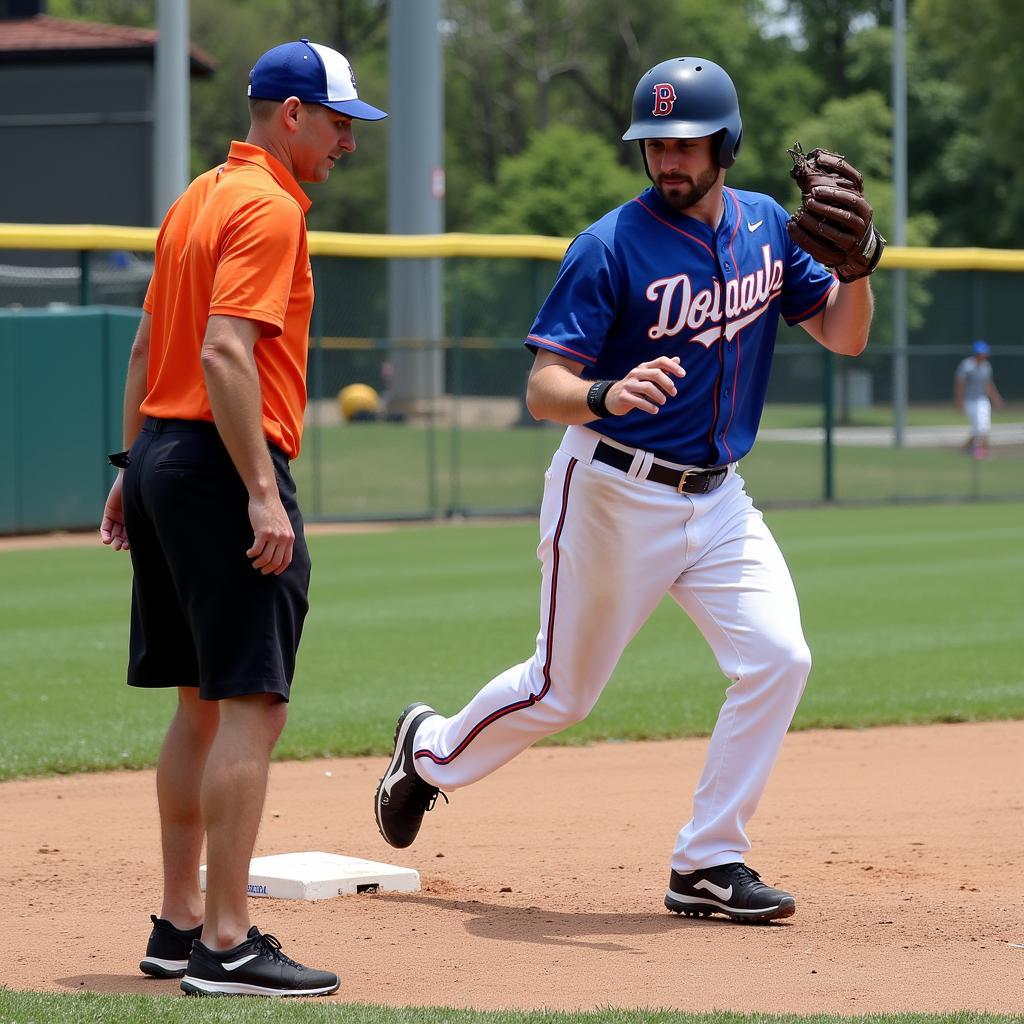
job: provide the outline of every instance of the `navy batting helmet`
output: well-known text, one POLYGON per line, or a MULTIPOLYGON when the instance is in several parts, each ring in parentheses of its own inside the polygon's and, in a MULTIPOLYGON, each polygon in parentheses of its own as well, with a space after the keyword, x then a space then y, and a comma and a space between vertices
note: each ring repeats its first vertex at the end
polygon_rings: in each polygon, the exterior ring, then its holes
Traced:
POLYGON ((734 163, 740 147, 742 127, 736 90, 728 74, 720 66, 709 60, 697 57, 680 57, 661 62, 646 73, 637 84, 632 103, 632 119, 623 141, 643 140, 650 138, 699 138, 721 133, 717 162, 725 169, 734 163))

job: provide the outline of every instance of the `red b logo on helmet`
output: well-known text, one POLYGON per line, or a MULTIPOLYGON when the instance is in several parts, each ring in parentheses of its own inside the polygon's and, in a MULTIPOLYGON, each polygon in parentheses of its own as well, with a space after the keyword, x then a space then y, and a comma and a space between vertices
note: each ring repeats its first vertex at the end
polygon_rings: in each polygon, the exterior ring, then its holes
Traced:
POLYGON ((655 116, 665 116, 671 113, 676 99, 676 93, 672 84, 668 83, 654 85, 653 89, 655 102, 652 114, 655 116))

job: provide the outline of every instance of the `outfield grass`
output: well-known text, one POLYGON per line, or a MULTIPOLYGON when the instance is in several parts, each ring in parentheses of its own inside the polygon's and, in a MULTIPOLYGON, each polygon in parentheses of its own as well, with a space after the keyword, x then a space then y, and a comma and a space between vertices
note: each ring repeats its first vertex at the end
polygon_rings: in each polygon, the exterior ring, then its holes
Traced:
POLYGON ((670 1011, 638 1011, 611 1009, 593 1012, 559 1013, 548 1011, 473 1011, 444 1008, 393 1008, 362 1004, 321 1003, 314 1000, 290 1003, 242 998, 216 1001, 161 997, 39 994, 10 992, 0 989, 0 1022, 16 1024, 45 1021, 49 1024, 143 1024, 162 1022, 170 1024, 248 1024, 271 1021, 292 1024, 315 1024, 344 1021, 348 1024, 843 1024, 856 1021, 865 1024, 1009 1024, 1021 1021, 1024 1017, 964 1012, 941 1014, 897 1014, 853 1016, 727 1013, 687 1014, 670 1011))
MULTIPOLYGON (((768 403, 765 407, 761 422, 761 428, 802 428, 824 426, 824 405, 820 402, 808 403, 768 403)), ((962 426, 966 429, 966 417, 951 402, 934 404, 916 403, 908 406, 906 412, 906 424, 913 427, 922 426, 962 426)), ((843 426, 863 426, 886 427, 893 424, 893 407, 889 405, 874 405, 850 410, 849 419, 843 422, 843 426)), ((1024 419, 1024 403, 1007 403, 1002 409, 993 411, 993 422, 1018 422, 1024 419)))
MULTIPOLYGON (((1024 717, 1024 679, 1020 635, 1024 597, 1024 506, 1000 504, 778 510, 767 517, 794 571, 815 666, 794 726, 808 728, 1024 717)), ((404 528, 394 532, 312 536, 313 588, 290 717, 276 755, 281 758, 387 753, 397 711, 414 698, 452 713, 491 676, 531 654, 538 621, 539 566, 535 558, 536 524, 404 528)), ((11 551, 0 554, 0 643, 5 671, 0 676, 0 778, 153 764, 173 702, 173 693, 132 690, 124 685, 130 578, 130 560, 98 545, 94 548, 11 551)), ((666 600, 630 646, 592 716, 554 741, 568 743, 708 734, 722 699, 724 683, 700 635, 672 602, 666 600)))
MULTIPOLYGON (((564 430, 550 425, 509 429, 417 427, 392 423, 359 423, 307 429, 302 456, 293 467, 304 509, 311 518, 366 518, 431 516, 452 511, 487 512, 539 508, 544 472, 564 430)), ((968 459, 956 448, 896 448, 845 445, 835 447, 835 498, 882 501, 907 499, 1024 496, 1024 453, 1018 449, 1003 449, 991 463, 968 459)), ((744 474, 759 502, 778 505, 821 500, 824 495, 824 457, 822 444, 760 440, 743 463, 744 474)), ((813 407, 796 407, 812 417, 813 407)))

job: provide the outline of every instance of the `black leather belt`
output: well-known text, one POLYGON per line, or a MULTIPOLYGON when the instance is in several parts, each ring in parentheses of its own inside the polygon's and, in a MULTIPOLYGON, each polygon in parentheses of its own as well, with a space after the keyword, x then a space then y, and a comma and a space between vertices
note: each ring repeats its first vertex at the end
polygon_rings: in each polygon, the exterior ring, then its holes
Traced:
POLYGON ((144 430, 155 433, 162 433, 166 432, 207 434, 213 436, 218 435, 218 430, 214 422, 205 420, 166 418, 147 416, 144 421, 143 426, 144 430))
MULTIPOLYGON (((706 494, 715 490, 724 482, 728 474, 729 466, 707 469, 695 469, 679 470, 653 462, 645 479, 671 486, 680 493, 697 494, 706 494)), ((619 449, 602 441, 597 444, 592 460, 609 465, 625 472, 629 470, 633 461, 633 453, 619 449)))

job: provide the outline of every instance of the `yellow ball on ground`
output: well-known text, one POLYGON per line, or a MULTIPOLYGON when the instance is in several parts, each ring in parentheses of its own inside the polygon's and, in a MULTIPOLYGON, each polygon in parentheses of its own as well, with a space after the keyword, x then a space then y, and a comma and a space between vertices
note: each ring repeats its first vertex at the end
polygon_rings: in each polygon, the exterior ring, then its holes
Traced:
POLYGON ((360 383, 355 383, 342 388, 338 394, 339 405, 342 417, 348 422, 358 419, 373 419, 379 414, 381 407, 380 397, 377 391, 371 386, 360 383))

